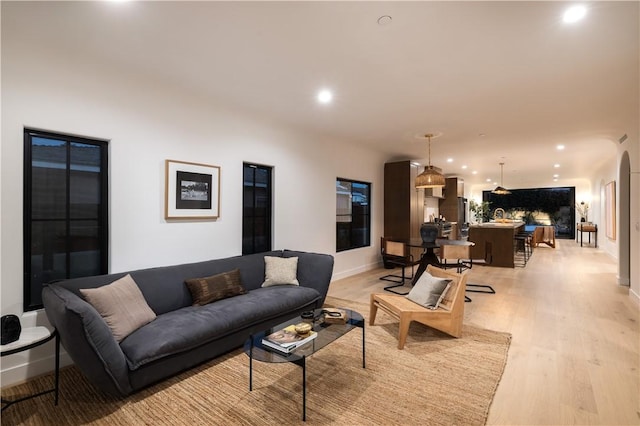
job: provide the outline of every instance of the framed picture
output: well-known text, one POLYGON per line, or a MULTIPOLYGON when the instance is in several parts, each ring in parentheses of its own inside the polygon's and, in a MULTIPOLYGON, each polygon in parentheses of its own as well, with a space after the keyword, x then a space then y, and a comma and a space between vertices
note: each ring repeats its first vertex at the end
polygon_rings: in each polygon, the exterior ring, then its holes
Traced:
POLYGON ((206 164, 166 160, 165 165, 165 219, 215 219, 219 218, 220 188, 220 167, 206 164))
POLYGON ((606 235, 609 239, 616 240, 616 190, 615 181, 612 181, 605 185, 605 211, 606 231, 606 235))

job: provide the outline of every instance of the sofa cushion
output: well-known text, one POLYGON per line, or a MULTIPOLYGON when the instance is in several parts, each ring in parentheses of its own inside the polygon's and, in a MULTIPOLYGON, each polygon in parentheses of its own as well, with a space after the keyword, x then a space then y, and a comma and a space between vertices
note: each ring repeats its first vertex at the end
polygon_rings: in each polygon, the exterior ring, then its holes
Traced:
MULTIPOLYGON (((151 309, 158 315, 192 305, 192 298, 188 288, 184 284, 185 278, 210 276, 239 268, 243 287, 248 291, 259 288, 264 281, 265 275, 265 265, 264 256, 271 256, 282 257, 282 251, 267 252, 205 261, 201 262, 159 267, 138 270, 129 272, 137 284, 151 309)), ((56 284, 82 297, 78 289, 95 288, 106 285, 126 275, 126 273, 116 273, 112 274, 78 278, 57 282, 56 284)))
POLYGON ((250 328, 266 322, 289 312, 295 313, 320 299, 322 297, 316 290, 300 286, 274 286, 250 291, 246 294, 220 300, 204 306, 191 306, 160 315, 152 322, 134 332, 120 343, 130 369, 134 370, 155 360, 187 351, 213 340, 245 330, 248 339, 250 328))
POLYGON ((121 341, 132 332, 155 319, 156 315, 148 305, 136 283, 129 274, 108 285, 91 289, 80 289, 80 292, 85 298, 98 312, 103 318, 109 327, 116 341, 121 341))
POLYGON ((214 301, 247 293, 241 283, 239 268, 233 270, 212 276, 201 278, 186 279, 185 282, 193 298, 193 305, 205 305, 214 301))
POLYGON ((261 287, 266 287, 278 285, 299 285, 297 278, 297 269, 298 259, 297 257, 285 258, 280 257, 264 256, 265 268, 265 280, 261 287))

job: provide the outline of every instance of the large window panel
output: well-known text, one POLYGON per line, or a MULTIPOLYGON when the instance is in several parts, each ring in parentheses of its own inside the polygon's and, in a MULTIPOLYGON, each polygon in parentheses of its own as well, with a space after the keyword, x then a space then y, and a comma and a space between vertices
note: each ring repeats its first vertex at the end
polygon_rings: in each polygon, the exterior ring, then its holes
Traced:
POLYGON ((243 225, 242 254, 244 255, 269 251, 272 249, 272 167, 246 163, 243 166, 243 225))
POLYGON ((42 307, 41 293, 43 284, 56 280, 108 273, 108 210, 107 185, 108 181, 107 142, 47 132, 25 129, 24 136, 25 167, 24 174, 24 310, 34 310, 42 307))
POLYGON ((361 182, 343 178, 336 179, 336 251, 342 251, 362 247, 370 246, 370 228, 371 184, 366 182, 361 182))

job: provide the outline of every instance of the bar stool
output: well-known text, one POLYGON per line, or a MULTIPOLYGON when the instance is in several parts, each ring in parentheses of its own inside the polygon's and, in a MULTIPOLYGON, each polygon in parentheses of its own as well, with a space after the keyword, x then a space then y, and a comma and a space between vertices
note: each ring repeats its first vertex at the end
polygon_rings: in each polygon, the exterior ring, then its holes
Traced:
POLYGON ((529 255, 527 247, 527 236, 519 233, 514 235, 514 266, 520 266, 524 267, 528 261, 528 257, 529 255), (520 260, 522 263, 518 265, 515 263, 520 260), (522 254, 522 256, 519 256, 520 251, 522 254))
POLYGON ((530 259, 533 253, 534 245, 535 247, 534 238, 534 233, 531 231, 520 231, 517 235, 523 236, 525 239, 525 248, 527 256, 527 259, 530 259))

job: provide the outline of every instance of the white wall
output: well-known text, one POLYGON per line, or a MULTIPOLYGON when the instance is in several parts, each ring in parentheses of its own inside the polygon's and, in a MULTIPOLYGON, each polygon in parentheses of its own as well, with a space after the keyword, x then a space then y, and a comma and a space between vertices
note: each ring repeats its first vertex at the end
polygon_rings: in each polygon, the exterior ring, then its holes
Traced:
POLYGON ((630 289, 631 293, 636 300, 640 301, 640 128, 630 129, 628 135, 628 139, 622 144, 618 145, 618 154, 615 162, 619 165, 623 152, 628 152, 631 165, 630 188, 630 228, 628 232, 630 233, 630 289))
MULTIPOLYGON (((335 276, 344 276, 378 265, 379 259, 378 240, 382 233, 383 169, 384 159, 382 155, 346 143, 300 132, 234 110, 193 93, 171 87, 149 75, 137 75, 131 71, 110 69, 107 64, 86 64, 76 58, 65 58, 61 52, 44 52, 5 36, 2 47, 2 122, 0 220, 1 253, 0 288, 2 314, 22 314, 22 259, 23 127, 29 127, 109 140, 110 272, 114 272, 238 255, 241 251, 242 163, 246 161, 274 166, 274 248, 322 252, 335 255, 335 276), (221 166, 221 193, 220 220, 166 223, 164 219, 164 159, 198 162, 221 166), (335 181, 338 176, 373 183, 372 247, 335 254, 335 181)), ((50 369, 51 347, 2 359, 2 386, 50 369)), ((21 315, 23 326, 46 323, 46 317, 41 312, 21 315)))
MULTIPOLYGON (((617 181, 617 172, 618 166, 614 163, 606 165, 600 169, 595 171, 592 184, 593 190, 591 196, 594 215, 588 219, 598 225, 598 245, 600 249, 606 252, 613 258, 618 259, 619 254, 618 250, 619 234, 619 230, 616 231, 617 239, 611 239, 607 237, 605 198, 605 186, 612 181, 617 181)), ((619 197, 616 197, 616 201, 619 205, 619 197)), ((618 219, 615 223, 619 224, 618 219)))

